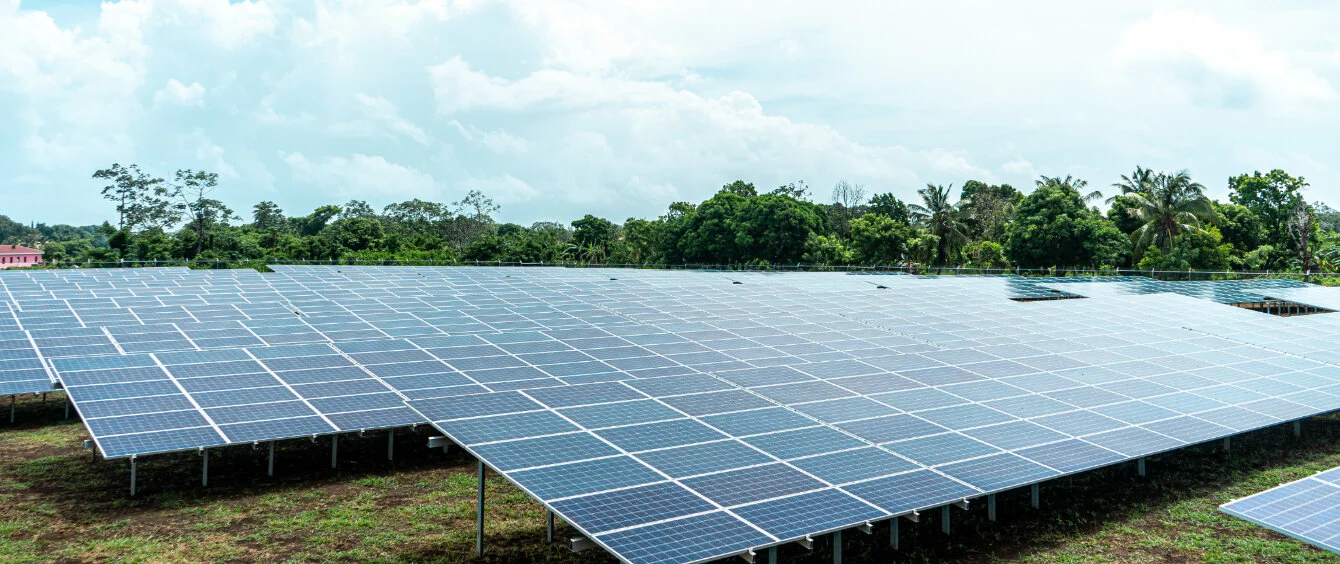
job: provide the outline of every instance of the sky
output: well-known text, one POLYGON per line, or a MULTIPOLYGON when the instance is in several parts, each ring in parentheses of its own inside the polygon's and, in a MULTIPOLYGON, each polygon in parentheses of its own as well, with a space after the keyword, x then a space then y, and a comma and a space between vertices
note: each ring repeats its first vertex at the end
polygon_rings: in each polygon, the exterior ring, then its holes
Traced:
POLYGON ((911 200, 926 183, 961 185, 968 178, 1030 189, 1038 175, 1076 175, 1103 189, 1138 165, 1166 170, 1188 169, 1216 198, 1225 198, 1230 175, 1280 168, 1309 180, 1308 199, 1339 204, 1340 104, 1340 3, 1292 1, 902 1, 678 0, 674 2, 538 0, 123 0, 119 2, 0 0, 0 213, 22 222, 92 224, 114 216, 91 173, 115 163, 133 164, 167 179, 179 168, 218 172, 218 197, 247 219, 255 202, 273 200, 290 215, 305 215, 319 205, 361 199, 377 207, 414 198, 450 203, 477 189, 499 202, 503 222, 570 221, 589 213, 613 219, 659 216, 673 201, 702 201, 736 178, 765 189, 800 180, 823 202, 840 179, 911 200))

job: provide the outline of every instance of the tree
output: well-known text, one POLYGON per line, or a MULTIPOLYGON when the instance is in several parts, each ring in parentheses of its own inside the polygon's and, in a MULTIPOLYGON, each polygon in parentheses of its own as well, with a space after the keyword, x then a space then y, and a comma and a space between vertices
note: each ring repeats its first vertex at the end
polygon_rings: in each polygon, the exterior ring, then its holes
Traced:
POLYGON ((1215 216, 1213 205, 1204 194, 1204 187, 1191 179, 1188 171, 1182 170, 1171 174, 1157 173, 1148 194, 1134 192, 1122 195, 1134 206, 1127 213, 1142 225, 1130 235, 1134 249, 1142 250, 1152 245, 1159 246, 1165 253, 1170 250, 1175 239, 1184 232, 1199 230, 1203 224, 1213 221, 1215 216))
POLYGON ((1144 270, 1159 270, 1180 271, 1187 270, 1210 271, 1222 271, 1230 268, 1233 249, 1231 245, 1223 242, 1221 234, 1215 226, 1204 229, 1189 230, 1179 234, 1173 244, 1167 248, 1151 245, 1144 253, 1137 266, 1144 270))
POLYGON ((1004 253, 1004 249, 1001 244, 993 241, 975 241, 965 246, 961 252, 967 266, 986 269, 1000 269, 1009 265, 1004 253))
POLYGON ((341 218, 377 218, 375 210, 364 201, 360 200, 351 200, 342 207, 341 218))
POLYGON ((1318 225, 1321 231, 1326 232, 1335 232, 1340 231, 1340 212, 1330 207, 1321 201, 1317 201, 1312 204, 1318 225))
POLYGON ((1286 248, 1292 250, 1292 238, 1287 229, 1288 222, 1293 213, 1297 201, 1303 199, 1302 192, 1308 185, 1303 177, 1294 177, 1279 168, 1264 174, 1257 171, 1249 175, 1241 175, 1229 178, 1230 201, 1248 208, 1259 218, 1266 231, 1266 243, 1279 248, 1286 248))
POLYGON ((838 235, 845 237, 850 236, 850 221, 859 215, 859 210, 865 203, 867 194, 865 188, 859 184, 855 184, 842 180, 834 186, 832 193, 834 228, 838 235))
POLYGON ((728 185, 710 199, 695 207, 672 204, 663 229, 663 251, 666 261, 712 264, 728 264, 749 262, 794 263, 801 259, 810 232, 827 235, 827 217, 823 209, 814 203, 772 194, 745 196, 728 185))
POLYGON ((470 190, 462 200, 453 203, 455 216, 446 225, 447 238, 459 249, 463 249, 471 241, 485 233, 491 228, 494 222, 492 215, 500 210, 500 206, 491 199, 478 190, 470 190))
POLYGON ((610 220, 594 216, 588 213, 585 217, 572 222, 572 242, 581 245, 597 245, 608 248, 619 236, 619 226, 610 220))
POLYGON ((748 183, 741 180, 737 180, 729 184, 723 185, 722 190, 737 195, 744 197, 752 197, 758 195, 755 187, 752 183, 748 183))
POLYGON ((901 263, 906 255, 909 242, 914 236, 913 230, 905 221, 901 222, 879 213, 868 213, 851 221, 851 247, 855 254, 855 259, 863 264, 878 265, 891 265, 901 263))
POLYGON ((803 180, 780 186, 769 192, 770 195, 786 196, 798 200, 805 200, 808 195, 808 187, 803 180))
POLYGON ((321 232, 331 220, 338 216, 341 210, 340 206, 328 205, 324 205, 315 209, 312 214, 302 217, 290 218, 290 222, 293 226, 298 235, 306 237, 314 236, 321 232))
POLYGON ((151 176, 143 172, 134 164, 124 167, 115 162, 110 168, 96 171, 92 178, 111 182, 102 188, 101 193, 105 199, 115 202, 119 217, 118 228, 132 230, 141 226, 167 229, 180 220, 180 209, 173 205, 171 192, 163 179, 151 176))
POLYGON ((653 221, 628 218, 622 228, 623 237, 625 242, 625 256, 621 257, 621 262, 632 264, 642 264, 656 261, 661 242, 664 222, 659 220, 653 221))
POLYGON ((176 182, 173 193, 180 201, 180 209, 184 210, 189 218, 188 226, 194 230, 197 235, 195 253, 197 257, 203 250, 207 233, 220 223, 224 223, 234 218, 233 212, 219 200, 206 197, 217 188, 217 173, 187 170, 177 170, 175 178, 176 182))
POLYGON ((1267 236, 1265 229, 1260 220, 1250 209, 1244 206, 1235 204, 1225 204, 1213 200, 1212 204, 1216 212, 1214 223, 1221 233, 1224 242, 1233 245, 1237 259, 1246 253, 1263 245, 1267 236))
POLYGON ((968 242, 967 226, 959 218, 960 209, 958 205, 949 203, 952 186, 927 184, 925 188, 918 191, 923 205, 909 205, 911 215, 917 224, 939 239, 939 244, 932 263, 939 265, 945 264, 960 247, 968 242))
POLYGON ((1137 165, 1134 172, 1130 176, 1122 175, 1120 181, 1111 186, 1117 188, 1119 192, 1106 200, 1108 204, 1112 204, 1120 199, 1123 195, 1132 194, 1148 194, 1153 188, 1157 175, 1152 169, 1145 168, 1137 165))
POLYGON ((807 238, 801 260, 805 263, 813 265, 842 265, 849 264, 852 260, 854 255, 841 239, 835 236, 825 236, 810 232, 807 238))
POLYGON ((1026 267, 1072 266, 1118 266, 1129 251, 1129 240, 1097 212, 1086 207, 1084 196, 1076 188, 1076 182, 1050 182, 1040 185, 1019 204, 1014 220, 1006 229, 1003 247, 1006 257, 1015 264, 1026 267))
POLYGON ((1084 190, 1087 186, 1087 181, 1068 175, 1064 177, 1049 177, 1044 175, 1035 181, 1035 185, 1039 187, 1046 185, 1060 185, 1071 189, 1081 194, 1082 199, 1085 203, 1102 198, 1101 192, 1097 190, 1086 192, 1084 190))
POLYGON ((969 239, 976 241, 998 241, 1003 236, 1005 227, 1011 219, 1015 207, 1024 196, 1008 184, 990 185, 974 180, 966 182, 961 192, 959 206, 968 230, 969 239))
POLYGON ((1313 266, 1313 247, 1317 237, 1318 229, 1313 211, 1301 197, 1295 200, 1294 207, 1286 225, 1287 231, 1291 237, 1291 244, 1297 256, 1300 270, 1309 275, 1313 266))
POLYGON ((384 235, 383 227, 380 221, 374 217, 343 217, 329 225, 326 229, 333 241, 339 245, 356 252, 368 249, 378 242, 384 235))
POLYGON ((278 205, 271 201, 263 201, 253 206, 253 221, 252 226, 258 231, 272 235, 272 236, 284 231, 287 226, 287 220, 284 215, 282 210, 278 205))
POLYGON ((891 193, 876 194, 870 198, 867 208, 867 213, 874 213, 883 215, 895 221, 908 224, 912 221, 908 205, 896 197, 891 193))

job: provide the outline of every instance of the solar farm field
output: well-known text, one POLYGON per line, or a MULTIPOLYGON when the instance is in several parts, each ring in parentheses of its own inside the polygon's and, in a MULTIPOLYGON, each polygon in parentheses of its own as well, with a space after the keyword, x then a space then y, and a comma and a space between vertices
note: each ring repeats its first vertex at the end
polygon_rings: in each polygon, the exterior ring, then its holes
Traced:
MULTIPOLYGON (((285 464, 275 478, 266 478, 264 460, 244 446, 218 455, 211 486, 200 487, 199 464, 194 455, 168 455, 143 466, 151 485, 135 499, 126 495, 127 466, 95 460, 77 444, 87 436, 79 422, 66 419, 55 395, 44 406, 38 399, 20 399, 17 426, 0 425, 0 562, 94 561, 115 562, 178 561, 615 562, 601 550, 570 553, 565 543, 545 543, 544 509, 499 476, 489 476, 485 556, 473 558, 475 478, 473 458, 415 448, 427 435, 405 436, 395 464, 385 462, 383 440, 349 441, 346 450, 350 463, 332 472, 324 445, 293 443, 281 453, 282 458, 308 464, 285 464)), ((845 553, 848 562, 1337 562, 1334 555, 1216 511, 1219 504, 1340 465, 1340 421, 1309 420, 1300 441, 1278 428, 1239 436, 1226 456, 1216 445, 1191 448, 1150 459, 1146 478, 1138 478, 1132 463, 1047 484, 1039 511, 1030 509, 1027 490, 1002 498, 997 522, 989 522, 982 506, 955 513, 951 536, 941 533, 935 514, 901 528, 903 547, 897 552, 887 547, 886 528, 876 528, 875 535, 847 534, 845 553)), ((792 544, 781 551, 780 562, 832 562, 831 547, 819 537, 812 553, 792 544)), ((560 524, 558 534, 563 541, 575 532, 560 524)))
POLYGON ((1340 494, 1226 503, 1334 467, 1331 413, 1340 409, 1340 330, 1336 294, 1286 279, 1172 283, 1130 277, 1053 279, 546 268, 275 266, 275 272, 154 269, 19 272, 0 275, 0 383, 10 400, 10 426, 0 435, 4 552, 23 560, 605 560, 673 564, 743 558, 750 561, 983 560, 1313 560, 1333 556, 1261 529, 1330 531, 1314 521, 1340 511, 1340 494))

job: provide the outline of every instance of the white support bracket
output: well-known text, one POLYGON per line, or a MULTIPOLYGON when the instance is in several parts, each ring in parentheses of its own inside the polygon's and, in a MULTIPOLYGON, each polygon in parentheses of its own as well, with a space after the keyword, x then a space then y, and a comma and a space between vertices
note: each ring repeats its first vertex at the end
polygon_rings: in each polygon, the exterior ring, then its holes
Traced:
POLYGON ((444 453, 448 451, 452 441, 444 436, 433 436, 428 438, 428 448, 441 448, 444 453))
POLYGON ((954 502, 952 505, 959 507, 960 509, 967 510, 969 509, 969 500, 965 498, 957 502, 954 502))
POLYGON ((808 550, 813 550, 813 540, 808 534, 803 539, 799 539, 794 543, 808 550))
POLYGON ((873 524, 868 521, 862 525, 856 528, 861 532, 865 534, 869 535, 873 534, 873 524))
POLYGON ((903 517, 914 523, 919 523, 919 513, 915 511, 910 512, 912 513, 904 514, 903 517))
POLYGON ((576 553, 595 547, 597 545, 592 541, 585 537, 575 537, 570 540, 570 551, 576 553))
POLYGON ((755 561, 756 556, 756 552, 752 549, 748 550, 748 551, 738 554, 738 557, 748 563, 753 564, 755 561))

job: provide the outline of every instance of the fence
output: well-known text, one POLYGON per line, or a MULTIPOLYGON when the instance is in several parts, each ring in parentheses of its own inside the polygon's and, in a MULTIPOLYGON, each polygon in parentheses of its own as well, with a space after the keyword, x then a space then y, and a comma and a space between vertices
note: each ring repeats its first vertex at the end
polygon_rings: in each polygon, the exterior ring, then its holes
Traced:
POLYGON ((1324 273, 1277 271, 1183 271, 1064 267, 1038 268, 988 268, 916 265, 852 265, 780 264, 715 264, 693 263, 674 264, 652 263, 636 264, 581 262, 542 262, 374 259, 345 258, 322 260, 281 260, 259 259, 229 261, 225 260, 170 260, 63 263, 55 262, 44 264, 42 268, 113 268, 182 266, 193 269, 224 269, 243 268, 267 272, 272 265, 422 266, 481 266, 660 269, 665 270, 708 270, 754 272, 848 272, 852 273, 930 275, 942 276, 961 275, 981 276, 994 275, 1013 275, 1029 277, 1082 277, 1137 276, 1169 281, 1240 280, 1261 279, 1289 279, 1340 285, 1340 273, 1324 273))

